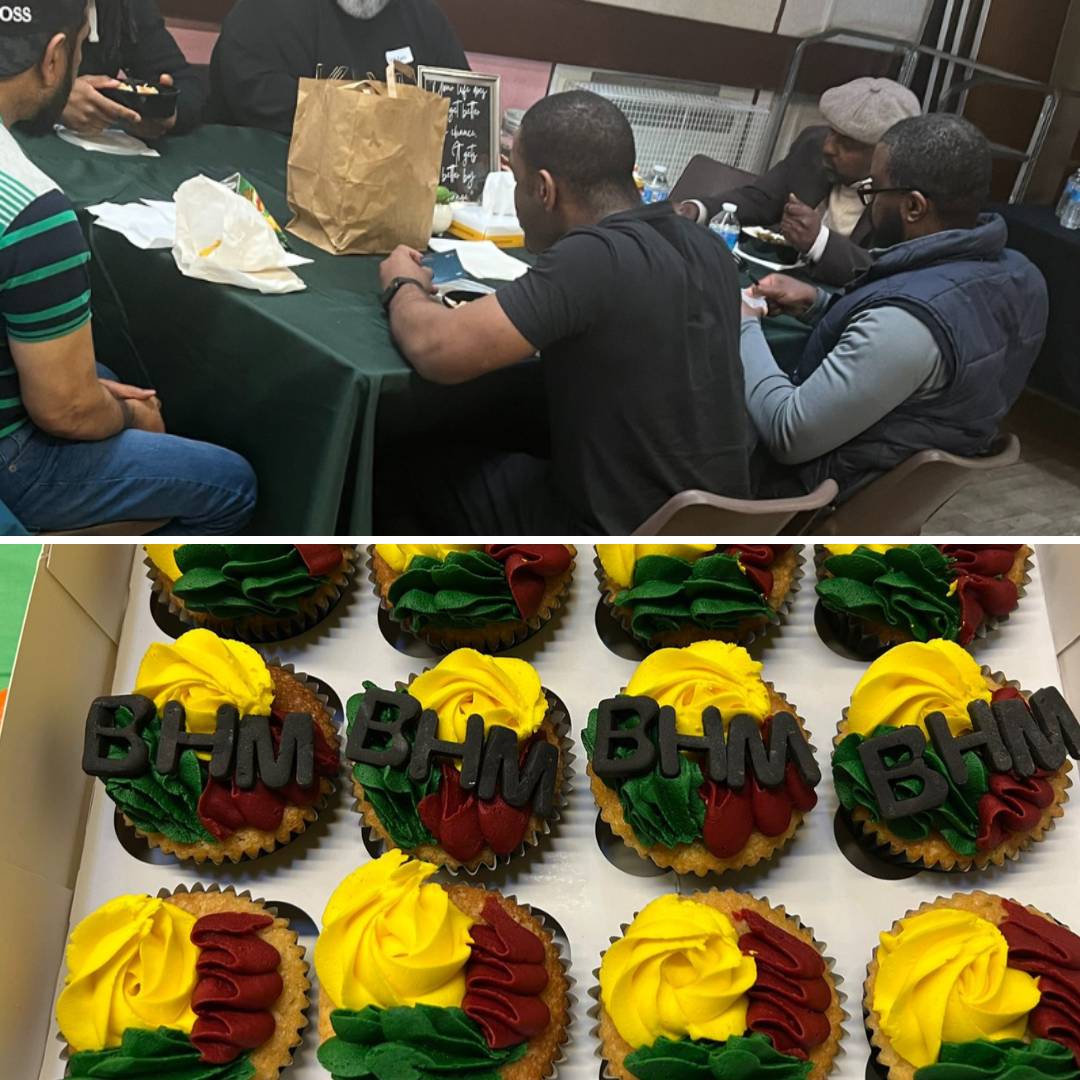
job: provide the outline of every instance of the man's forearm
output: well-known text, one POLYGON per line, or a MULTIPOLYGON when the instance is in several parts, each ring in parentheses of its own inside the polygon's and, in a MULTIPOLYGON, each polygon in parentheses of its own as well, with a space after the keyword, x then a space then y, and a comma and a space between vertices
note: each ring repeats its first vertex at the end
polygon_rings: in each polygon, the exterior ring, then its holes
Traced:
POLYGON ((31 418, 37 426, 51 435, 76 441, 101 441, 117 435, 132 425, 133 413, 130 405, 117 399, 103 386, 98 383, 98 394, 88 394, 86 404, 68 405, 63 412, 37 416, 30 410, 31 418))
POLYGON ((392 335, 402 353, 422 377, 436 382, 453 381, 451 372, 445 371, 439 360, 440 326, 451 314, 442 304, 432 301, 426 291, 410 285, 400 289, 390 305, 390 321, 392 335))

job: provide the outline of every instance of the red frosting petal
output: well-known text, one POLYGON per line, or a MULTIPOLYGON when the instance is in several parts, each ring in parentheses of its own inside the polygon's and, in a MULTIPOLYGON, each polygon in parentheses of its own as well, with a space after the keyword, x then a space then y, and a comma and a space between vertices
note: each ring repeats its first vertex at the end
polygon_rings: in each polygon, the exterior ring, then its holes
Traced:
POLYGON ((508 855, 517 849, 523 840, 531 818, 531 810, 528 805, 522 808, 512 807, 499 795, 489 801, 477 800, 479 825, 483 838, 497 855, 508 855))
POLYGON ((454 767, 444 763, 441 767, 442 779, 438 790, 420 801, 417 808, 421 821, 447 853, 460 862, 469 862, 481 853, 484 846, 484 838, 480 828, 477 800, 474 793, 465 794, 460 784, 460 776, 454 767))
POLYGON ((711 854, 720 859, 732 858, 744 848, 754 828, 754 815, 749 795, 744 794, 745 788, 736 790, 707 779, 699 790, 699 794, 706 803, 706 812, 703 830, 703 841, 711 854))
POLYGON ((990 774, 989 792, 980 798, 977 806, 979 825, 977 848, 981 851, 991 850, 1006 840, 1009 834, 1028 831, 1035 828, 1042 816, 1042 811, 1054 802, 1054 789, 1040 774, 1024 779, 1012 773, 990 774))
POLYGON ((792 812, 792 801, 785 784, 777 788, 764 788, 753 775, 748 774, 746 784, 748 790, 756 828, 766 837, 776 837, 781 835, 790 827, 792 812))
POLYGON ((343 561, 341 546, 334 544, 306 544, 295 545, 311 576, 316 577, 328 575, 340 567, 343 561))
POLYGON ((199 1017, 194 1024, 190 1038, 193 1045, 200 1051, 201 1059, 209 1063, 222 1064, 235 1060, 243 1051, 259 1047, 273 1036, 276 1026, 273 1014, 267 1011, 251 1012, 223 1010, 215 1015, 199 1017))
POLYGON ((522 618, 529 619, 537 614, 546 590, 545 579, 563 574, 571 565, 571 554, 565 545, 490 544, 485 546, 485 553, 504 564, 508 583, 522 618))
POLYGON ((253 975, 206 975, 199 980, 192 996, 192 1009, 197 1014, 211 1014, 221 1008, 232 1009, 238 1008, 253 1009, 267 1008, 277 1000, 283 988, 282 978, 276 970, 268 973, 253 975))
POLYGON ((755 1000, 750 1003, 747 1014, 748 1031, 768 1035, 777 1051, 791 1055, 801 1060, 807 1060, 810 1050, 823 1043, 830 1037, 831 1027, 827 1016, 790 1005, 780 1007, 768 1001, 755 1000))
POLYGON ((540 996, 549 981, 545 964, 546 949, 538 937, 515 920, 494 897, 489 897, 481 913, 489 925, 472 927, 473 948, 466 970, 466 993, 461 1007, 480 1027, 490 1048, 501 1048, 518 1044, 544 1031, 550 1022, 550 1011, 540 996))
POLYGON ((766 598, 771 594, 774 582, 773 573, 767 568, 771 567, 777 555, 787 550, 790 545, 771 546, 767 545, 729 545, 724 553, 736 555, 747 574, 766 598))
POLYGON ((1080 937, 1061 925, 1032 914, 1019 905, 1007 900, 1002 902, 1009 917, 999 927, 1008 942, 1008 965, 1039 978, 1040 1002, 1029 1015, 1029 1023, 1035 1034, 1067 1045, 1080 1064, 1080 937))
POLYGON ((955 568, 974 574, 996 576, 1008 573, 1013 567, 1016 553, 1023 545, 941 544, 942 553, 954 561, 955 568))

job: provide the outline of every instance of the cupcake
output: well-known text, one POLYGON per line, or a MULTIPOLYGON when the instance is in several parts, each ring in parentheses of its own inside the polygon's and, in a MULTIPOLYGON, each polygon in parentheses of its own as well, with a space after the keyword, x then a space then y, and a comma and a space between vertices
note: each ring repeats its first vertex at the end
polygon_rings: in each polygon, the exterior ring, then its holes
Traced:
POLYGON ((930 545, 819 545, 816 553, 820 579, 816 589, 831 626, 844 642, 864 656, 875 656, 897 643, 943 639, 967 646, 1006 619, 1017 606, 1025 584, 1032 548, 1022 544, 964 544, 930 545))
POLYGON ((386 848, 396 848, 453 871, 490 867, 535 844, 557 818, 564 795, 569 762, 566 715, 557 699, 542 687, 536 669, 522 660, 489 656, 470 649, 459 649, 394 692, 370 685, 347 702, 348 737, 346 754, 353 763, 354 792, 362 822, 386 848))
POLYGON ((643 648, 679 647, 703 640, 718 640, 746 645, 781 620, 801 576, 801 561, 796 547, 789 545, 644 544, 635 545, 599 544, 597 548, 597 573, 604 602, 612 609, 623 626, 643 648))
POLYGON ((363 1077, 425 1080, 454 1075, 476 1080, 542 1080, 555 1075, 567 1039, 569 982, 551 933, 529 909, 495 891, 472 886, 426 883, 437 867, 394 850, 352 872, 336 889, 327 904, 314 957, 320 985, 318 1060, 335 1080, 363 1077))
POLYGON ((248 641, 281 641, 311 628, 324 619, 340 598, 354 570, 355 552, 352 545, 184 544, 180 545, 146 545, 148 573, 159 600, 186 625, 211 629, 222 636, 248 641))
POLYGON ((823 957, 823 948, 797 918, 750 895, 715 889, 690 896, 666 895, 650 902, 604 953, 598 975, 597 1035, 605 1065, 601 1076, 621 1080, 705 1080, 767 1077, 771 1080, 821 1080, 830 1073, 839 1049, 845 1014, 830 960, 823 957))
POLYGON ((562 604, 572 581, 576 550, 573 545, 547 544, 426 545, 378 544, 369 546, 371 577, 383 607, 402 628, 443 652, 465 647, 493 653, 519 643, 540 629, 562 604))
POLYGON ((836 791, 855 831, 889 860, 948 870, 966 870, 1002 864, 1042 838, 1064 811, 1071 768, 1065 750, 1080 751, 1080 726, 1059 692, 1051 688, 1029 695, 979 665, 964 649, 950 641, 901 644, 874 661, 856 687, 835 738, 832 762, 836 791))
POLYGON ((74 927, 66 950, 67 976, 55 1010, 60 1033, 68 1047, 69 1077, 181 1077, 202 1080, 274 1080, 291 1061, 307 1019, 308 965, 289 922, 245 893, 237 896, 231 888, 221 891, 178 892, 156 898, 145 895, 122 895, 99 908, 74 927))
POLYGON ((152 645, 144 656, 131 695, 96 699, 87 716, 83 770, 104 780, 106 791, 127 823, 152 846, 181 859, 219 863, 269 853, 304 832, 326 802, 340 768, 337 733, 319 686, 292 672, 291 667, 267 662, 247 644, 221 638, 207 628, 187 632, 174 643, 152 645))
POLYGON ((638 667, 622 695, 605 700, 591 714, 582 739, 589 755, 588 776, 602 818, 626 845, 658 866, 701 875, 753 866, 782 849, 818 799, 814 789, 821 776, 802 721, 780 693, 760 678, 762 667, 741 647, 721 642, 699 642, 682 649, 663 649, 649 655, 638 667))
POLYGON ((864 1003, 867 1030, 880 1073, 890 1080, 1080 1080, 1080 937, 1040 910, 982 891, 926 902, 884 933, 868 967, 864 1003))

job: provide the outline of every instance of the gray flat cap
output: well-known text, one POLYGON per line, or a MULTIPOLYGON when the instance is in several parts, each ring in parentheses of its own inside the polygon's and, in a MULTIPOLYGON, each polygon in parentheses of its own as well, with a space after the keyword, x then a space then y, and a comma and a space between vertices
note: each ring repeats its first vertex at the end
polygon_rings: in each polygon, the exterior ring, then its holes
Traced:
POLYGON ((914 93, 893 80, 879 78, 863 77, 826 91, 820 99, 820 112, 827 123, 838 133, 867 144, 876 144, 893 125, 901 120, 920 115, 922 106, 914 93))

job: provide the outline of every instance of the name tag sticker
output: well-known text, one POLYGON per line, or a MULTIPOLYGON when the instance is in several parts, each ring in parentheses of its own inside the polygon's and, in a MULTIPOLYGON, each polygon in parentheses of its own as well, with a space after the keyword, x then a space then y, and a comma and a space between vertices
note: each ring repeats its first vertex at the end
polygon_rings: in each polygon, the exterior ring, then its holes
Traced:
POLYGON ((398 49, 386 51, 386 60, 388 65, 396 61, 405 64, 412 64, 414 61, 414 56, 411 47, 407 46, 398 49))

